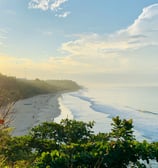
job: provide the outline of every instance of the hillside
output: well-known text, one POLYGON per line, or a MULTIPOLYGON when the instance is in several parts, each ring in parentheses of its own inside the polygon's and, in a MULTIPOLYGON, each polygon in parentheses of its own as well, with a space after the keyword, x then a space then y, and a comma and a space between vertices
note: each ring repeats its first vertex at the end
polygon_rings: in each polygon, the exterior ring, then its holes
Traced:
POLYGON ((0 105, 3 104, 10 102, 16 101, 20 99, 31 97, 35 95, 42 94, 50 93, 54 93, 58 91, 74 91, 79 89, 80 87, 74 81, 68 80, 53 80, 45 81, 38 79, 33 80, 19 79, 15 77, 10 77, 0 74, 0 105))

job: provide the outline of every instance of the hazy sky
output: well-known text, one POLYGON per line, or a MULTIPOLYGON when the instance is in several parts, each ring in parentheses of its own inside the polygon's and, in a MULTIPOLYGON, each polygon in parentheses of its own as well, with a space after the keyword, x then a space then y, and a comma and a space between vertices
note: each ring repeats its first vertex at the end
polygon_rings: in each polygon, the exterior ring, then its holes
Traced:
POLYGON ((131 83, 158 84, 158 1, 154 0, 84 0, 0 0, 0 72, 9 75, 14 75, 18 77, 36 78, 36 77, 44 79, 51 78, 67 78, 81 80, 87 79, 90 81, 96 80, 117 83, 131 83))

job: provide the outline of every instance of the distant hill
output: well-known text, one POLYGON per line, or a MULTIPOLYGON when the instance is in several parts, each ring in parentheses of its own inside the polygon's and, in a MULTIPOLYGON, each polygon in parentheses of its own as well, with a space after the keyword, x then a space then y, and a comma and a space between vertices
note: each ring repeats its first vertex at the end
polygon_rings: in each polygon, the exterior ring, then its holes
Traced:
POLYGON ((73 91, 77 90, 81 88, 77 83, 71 80, 47 80, 46 83, 47 83, 51 86, 57 89, 57 91, 63 90, 66 91, 73 91))
POLYGON ((33 80, 19 79, 15 77, 10 77, 0 74, 0 105, 3 104, 10 102, 17 101, 17 100, 26 98, 34 96, 39 94, 54 93, 61 91, 74 91, 80 89, 80 86, 76 83, 74 81, 68 80, 49 80, 45 81, 38 79, 33 80))

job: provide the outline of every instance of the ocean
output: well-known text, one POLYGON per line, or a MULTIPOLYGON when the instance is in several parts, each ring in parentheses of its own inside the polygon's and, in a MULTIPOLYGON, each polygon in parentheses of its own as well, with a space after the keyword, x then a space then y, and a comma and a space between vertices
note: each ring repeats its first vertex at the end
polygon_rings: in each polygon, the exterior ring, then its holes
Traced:
POLYGON ((111 126, 112 118, 116 116, 120 116, 120 118, 125 119, 133 119, 134 133, 137 139, 141 141, 143 140, 147 140, 151 142, 154 141, 158 141, 158 87, 109 87, 101 85, 97 85, 93 86, 90 85, 76 92, 66 93, 59 98, 59 102, 61 111, 61 115, 54 120, 59 123, 61 119, 66 118, 81 120, 86 122, 91 121, 95 121, 94 131, 95 133, 102 132, 108 132, 111 130, 111 126))

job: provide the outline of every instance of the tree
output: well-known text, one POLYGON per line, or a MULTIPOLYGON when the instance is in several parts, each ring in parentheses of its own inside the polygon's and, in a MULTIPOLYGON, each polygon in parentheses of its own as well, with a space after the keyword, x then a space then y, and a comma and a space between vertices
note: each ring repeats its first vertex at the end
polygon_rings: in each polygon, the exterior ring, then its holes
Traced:
POLYGON ((135 138, 133 134, 133 123, 132 119, 128 120, 124 120, 126 119, 122 120, 120 119, 118 115, 117 117, 116 117, 112 119, 113 121, 113 123, 111 124, 113 127, 110 134, 111 137, 114 138, 115 141, 130 141, 135 140, 135 138))
POLYGON ((10 124, 14 119, 14 108, 13 110, 14 103, 10 103, 6 105, 1 104, 0 107, 0 129, 8 128, 10 124))
POLYGON ((13 129, 9 128, 9 125, 13 119, 13 103, 11 103, 7 105, 2 101, 1 102, 1 97, 0 100, 0 167, 4 167, 5 163, 7 159, 7 156, 5 155, 5 151, 9 150, 8 149, 8 142, 9 142, 11 138, 10 134, 12 130, 13 129))
POLYGON ((115 117, 112 124, 113 128, 109 134, 100 133, 96 135, 93 133, 92 128, 93 124, 88 125, 85 123, 73 120, 69 120, 67 119, 62 121, 61 123, 63 131, 63 138, 58 149, 55 149, 50 152, 45 152, 36 160, 38 165, 41 165, 41 167, 54 165, 54 167, 60 167, 64 166, 66 168, 94 167, 103 168, 125 168, 129 165, 136 167, 145 167, 144 163, 139 163, 140 159, 146 160, 149 164, 149 159, 153 159, 158 158, 157 153, 158 155, 158 148, 157 144, 143 143, 137 142, 133 134, 133 125, 132 120, 122 120, 118 117, 115 117), (150 147, 155 148, 152 152, 150 149, 150 147))
POLYGON ((31 149, 29 146, 29 138, 31 137, 27 136, 23 136, 21 137, 11 137, 9 141, 8 141, 6 145, 7 145, 7 150, 4 151, 4 155, 6 156, 6 161, 11 164, 15 165, 17 161, 21 161, 25 160, 29 162, 29 160, 30 162, 32 158, 33 159, 32 147, 31 149))
POLYGON ((93 133, 92 129, 94 125, 94 122, 85 123, 85 122, 73 120, 65 119, 66 120, 62 120, 60 124, 63 126, 63 131, 64 135, 63 136, 63 140, 66 144, 73 143, 84 143, 88 141, 91 137, 93 133))
MULTIPOLYGON (((31 131, 28 136, 16 137, 5 137, 8 139, 5 143, 5 149, 1 150, 3 151, 2 155, 6 157, 5 163, 14 165, 24 167, 25 162, 25 167, 34 168, 32 167, 45 168, 61 168, 59 167, 69 168, 125 168, 129 166, 137 168, 145 168, 145 164, 141 163, 140 160, 141 159, 149 163, 151 159, 158 159, 158 142, 151 143, 145 142, 137 142, 133 134, 133 125, 132 120, 122 120, 118 117, 114 117, 112 125, 113 127, 110 133, 104 133, 94 134, 93 129, 94 122, 85 123, 80 121, 72 120, 64 120, 59 124, 52 122, 48 123, 46 122, 38 126, 34 127, 31 131)), ((1 157, 0 159, 5 159, 1 157)))
POLYGON ((7 159, 7 158, 4 154, 5 152, 8 148, 8 143, 10 139, 11 138, 9 134, 10 130, 11 129, 4 128, 6 129, 2 128, 4 129, 0 129, 0 167, 2 167, 5 163, 7 159))
POLYGON ((92 128, 94 123, 92 122, 86 123, 79 121, 64 119, 66 120, 62 120, 60 124, 59 124, 52 122, 45 122, 40 125, 33 128, 31 130, 29 134, 30 138, 30 143, 29 141, 30 146, 40 154, 43 152, 49 152, 53 150, 54 149, 59 149, 59 148, 62 144, 66 144, 67 145, 73 143, 80 143, 87 142, 92 133, 91 127, 92 128))

